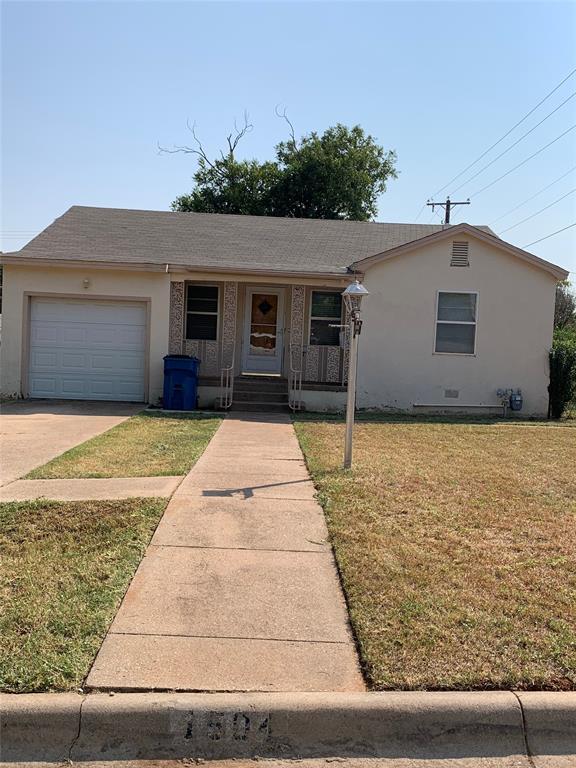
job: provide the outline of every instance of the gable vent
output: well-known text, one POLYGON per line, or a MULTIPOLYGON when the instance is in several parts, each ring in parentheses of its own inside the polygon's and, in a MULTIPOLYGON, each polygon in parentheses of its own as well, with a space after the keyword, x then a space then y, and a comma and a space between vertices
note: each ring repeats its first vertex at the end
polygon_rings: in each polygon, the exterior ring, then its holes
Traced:
POLYGON ((469 243, 465 241, 454 241, 452 244, 452 253, 450 266, 459 267, 469 267, 469 243))

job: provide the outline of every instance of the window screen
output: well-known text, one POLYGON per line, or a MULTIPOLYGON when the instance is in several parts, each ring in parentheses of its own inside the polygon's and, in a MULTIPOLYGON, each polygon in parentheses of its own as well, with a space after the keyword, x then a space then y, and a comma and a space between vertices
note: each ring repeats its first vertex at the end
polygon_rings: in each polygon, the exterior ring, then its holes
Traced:
POLYGON ((342 303, 342 298, 340 293, 323 291, 313 291, 311 302, 310 345, 317 345, 338 346, 340 341, 340 329, 336 327, 329 327, 332 325, 339 325, 341 321, 342 303))
POLYGON ((477 295, 473 293, 439 292, 437 309, 435 352, 462 354, 474 354, 475 350, 476 324, 476 313, 477 295))
POLYGON ((219 290, 217 286, 199 285, 188 285, 187 289, 186 312, 186 338, 192 340, 217 340, 218 318, 219 290))

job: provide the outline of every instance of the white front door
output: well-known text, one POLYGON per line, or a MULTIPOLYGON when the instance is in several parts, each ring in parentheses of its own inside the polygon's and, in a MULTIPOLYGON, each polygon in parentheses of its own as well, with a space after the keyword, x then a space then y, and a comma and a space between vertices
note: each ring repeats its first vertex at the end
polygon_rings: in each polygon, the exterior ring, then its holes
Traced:
POLYGON ((280 375, 282 368, 283 345, 284 305, 284 289, 280 288, 247 288, 246 294, 244 336, 243 345, 243 373, 261 373, 275 375, 280 375))

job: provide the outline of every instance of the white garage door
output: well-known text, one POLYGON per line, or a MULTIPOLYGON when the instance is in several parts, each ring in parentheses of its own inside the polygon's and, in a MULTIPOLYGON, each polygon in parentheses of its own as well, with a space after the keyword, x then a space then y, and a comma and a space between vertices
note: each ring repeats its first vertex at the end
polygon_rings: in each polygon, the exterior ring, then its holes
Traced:
POLYGON ((29 391, 30 397, 71 399, 144 401, 146 326, 146 304, 138 302, 130 302, 70 299, 33 298, 31 308, 29 391))

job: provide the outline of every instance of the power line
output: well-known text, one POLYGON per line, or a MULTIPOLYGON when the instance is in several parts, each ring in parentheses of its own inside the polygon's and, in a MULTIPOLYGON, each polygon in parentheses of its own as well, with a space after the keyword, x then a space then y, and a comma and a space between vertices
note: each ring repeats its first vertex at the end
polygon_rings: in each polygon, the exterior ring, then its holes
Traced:
POLYGON ((496 179, 488 184, 469 197, 473 197, 477 196, 528 162, 552 145, 576 128, 576 124, 575 124, 540 149, 496 179))
POLYGON ((500 232, 499 236, 510 230, 515 228, 528 221, 548 209, 552 207, 570 195, 576 193, 576 187, 561 197, 556 200, 533 214, 529 216, 517 223, 500 232))
POLYGON ((575 222, 565 227, 550 234, 530 243, 521 247, 527 248, 550 238, 554 236, 575 226, 576 226, 576 222, 575 222))
POLYGON ((445 185, 434 193, 434 197, 449 187, 452 183, 458 179, 482 159, 493 149, 498 145, 531 115, 571 77, 576 73, 576 69, 574 69, 554 88, 534 107, 500 138, 471 163, 465 169, 459 173, 445 185))
POLYGON ((426 207, 426 203, 424 203, 421 207, 414 221, 414 223, 416 223, 422 214, 426 207))
POLYGON ((461 210, 459 210, 457 209, 452 216, 451 221, 453 224, 455 220, 457 218, 463 213, 463 209, 461 210))
POLYGON ((461 212, 458 210, 456 210, 451 216, 451 223, 453 224, 456 218, 461 212))
POLYGON ((570 170, 566 172, 549 184, 543 188, 539 190, 534 194, 516 206, 500 216, 489 224, 491 226, 506 217, 520 208, 527 203, 534 199, 542 193, 546 191, 568 175, 576 170, 576 166, 573 166, 570 170))
POLYGON ((569 101, 576 96, 576 92, 574 92, 557 107, 534 126, 530 130, 525 133, 506 149, 498 155, 468 179, 457 187, 453 192, 454 195, 457 192, 463 187, 483 173, 487 169, 510 151, 525 138, 530 134, 569 101))

